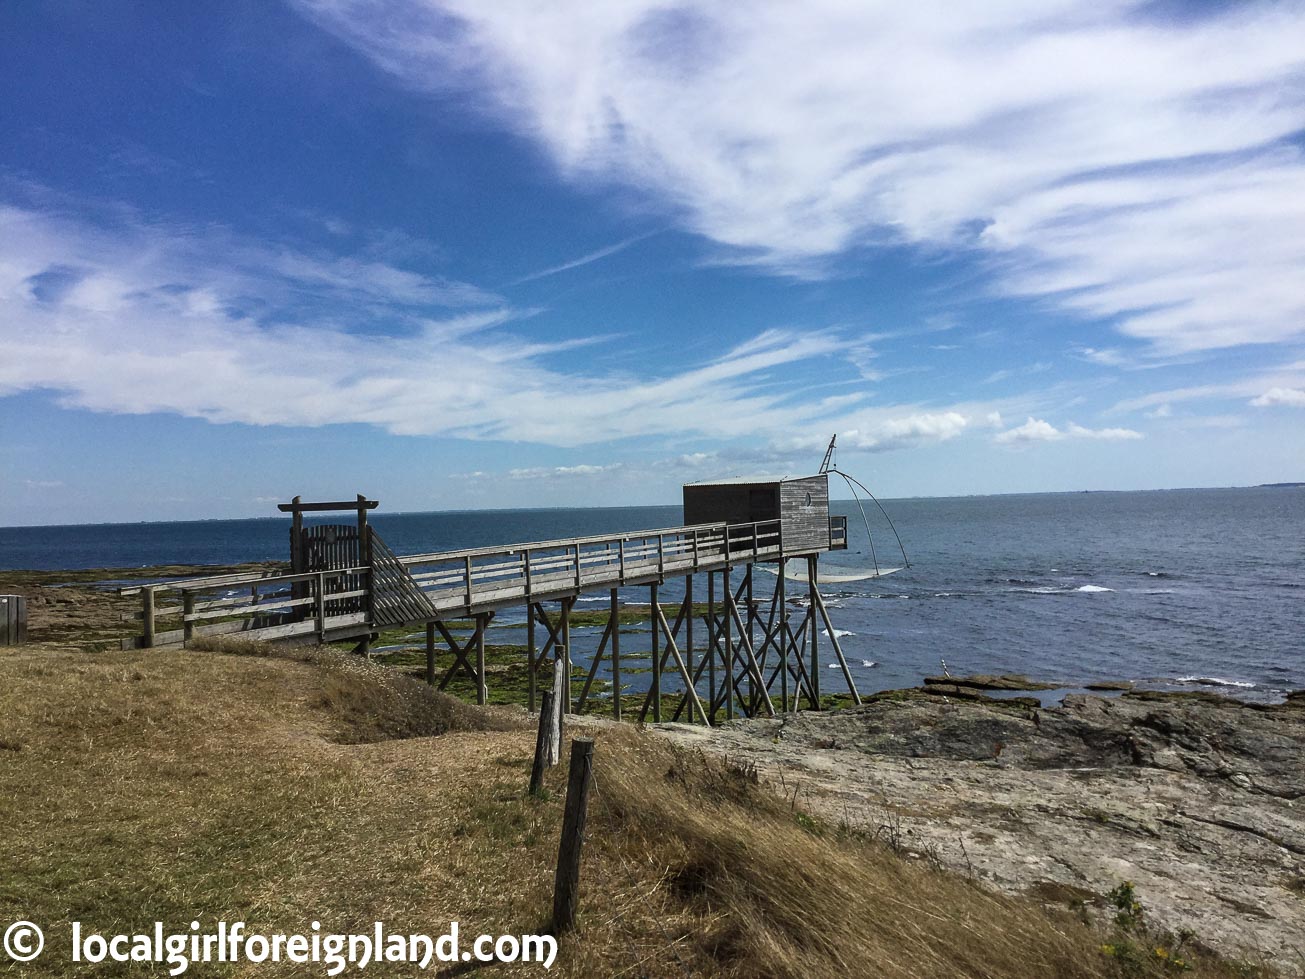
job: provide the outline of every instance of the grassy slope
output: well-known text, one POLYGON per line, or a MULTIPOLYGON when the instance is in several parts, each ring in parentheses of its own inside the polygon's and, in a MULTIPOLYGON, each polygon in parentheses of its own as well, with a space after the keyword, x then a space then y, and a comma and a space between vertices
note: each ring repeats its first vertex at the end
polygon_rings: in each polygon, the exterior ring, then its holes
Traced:
MULTIPOLYGON (((25 975, 67 975, 68 922, 78 918, 105 932, 191 921, 246 920, 254 930, 305 930, 314 918, 335 931, 366 930, 378 919, 394 930, 439 932, 455 917, 467 932, 534 932, 544 925, 560 824, 564 765, 548 774, 550 797, 539 801, 523 795, 535 736, 519 710, 479 711, 354 659, 331 654, 308 661, 195 652, 85 653, 34 647, 0 653, 0 905, 0 923, 22 916, 47 926, 47 952, 25 975)), ((1104 937, 1070 916, 987 893, 965 880, 899 858, 870 840, 845 837, 790 810, 739 772, 712 767, 634 729, 599 726, 579 934, 565 943, 553 974, 568 976, 1099 976, 1121 974, 1122 961, 1100 951, 1104 937)), ((295 975, 293 967, 262 966, 256 975, 295 975)), ((141 974, 106 963, 96 975, 141 974)), ((1231 975, 1223 966, 1205 965, 1195 975, 1231 975)), ((1154 961, 1127 974, 1163 974, 1154 961)), ((211 966, 204 975, 252 974, 211 966)), ((373 966, 368 975, 411 974, 373 966)))

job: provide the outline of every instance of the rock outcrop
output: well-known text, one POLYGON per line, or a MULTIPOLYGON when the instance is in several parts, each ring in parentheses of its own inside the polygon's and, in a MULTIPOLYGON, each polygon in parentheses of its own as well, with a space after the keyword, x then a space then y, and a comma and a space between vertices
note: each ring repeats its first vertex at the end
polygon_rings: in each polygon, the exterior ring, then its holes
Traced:
POLYGON ((1004 890, 1091 904, 1125 880, 1132 881, 1152 920, 1175 931, 1189 927, 1206 943, 1233 956, 1270 958, 1279 968, 1301 970, 1305 945, 1305 695, 1276 706, 1251 705, 1206 694, 1126 693, 1118 697, 1068 696, 1060 707, 1042 709, 1023 701, 961 700, 907 690, 882 696, 856 709, 731 722, 710 731, 685 725, 661 726, 671 737, 706 750, 752 761, 778 787, 814 811, 877 833, 905 851, 973 874, 1004 890))

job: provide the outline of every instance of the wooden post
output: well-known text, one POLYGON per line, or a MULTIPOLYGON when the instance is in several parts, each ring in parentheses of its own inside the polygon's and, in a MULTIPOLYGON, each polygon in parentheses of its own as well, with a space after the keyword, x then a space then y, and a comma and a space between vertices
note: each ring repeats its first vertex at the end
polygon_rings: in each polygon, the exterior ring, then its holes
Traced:
POLYGON ((293 498, 292 505, 291 572, 297 574, 306 571, 306 563, 303 553, 303 542, 302 538, 303 524, 303 518, 302 511, 299 507, 302 497, 297 495, 293 498))
POLYGON ((0 646, 16 646, 25 644, 27 627, 27 612, 25 596, 11 595, 0 595, 0 646))
POLYGON ((547 763, 547 756, 551 739, 553 711, 553 691, 545 690, 542 695, 536 745, 529 786, 529 793, 533 796, 541 795, 544 770, 547 763))
POLYGON ((146 648, 154 647, 155 642, 156 629, 155 616, 155 598, 154 589, 150 587, 142 588, 142 645, 146 648))
MULTIPOLYGON (((536 702, 537 672, 536 649, 536 623, 534 605, 527 600, 528 629, 527 633, 528 641, 527 649, 528 657, 528 682, 529 710, 534 713, 536 702)), ((529 599, 529 586, 527 582, 527 599, 529 599)), ((527 551, 527 571, 529 567, 527 551)))
POLYGON ((620 630, 618 589, 612 588, 610 593, 612 632, 610 639, 611 643, 613 714, 615 721, 620 721, 622 717, 621 689, 620 630))
POLYGON ((477 664, 476 668, 478 681, 477 698, 478 705, 484 706, 487 702, 487 689, 485 659, 485 631, 490 617, 484 613, 476 617, 476 626, 475 637, 477 664))
POLYGON ((814 702, 813 706, 815 710, 820 710, 820 664, 818 658, 818 608, 819 598, 817 594, 817 558, 812 556, 808 558, 809 593, 808 598, 808 619, 810 623, 811 647, 811 673, 810 680, 814 702))
POLYGON ((708 648, 707 652, 708 660, 710 720, 715 721, 715 707, 717 696, 716 667, 718 640, 715 613, 715 573, 708 570, 708 648))
POLYGON ((426 682, 433 687, 436 681, 435 673, 436 669, 435 634, 436 630, 434 622, 427 622, 426 627, 426 682))
POLYGON ((194 614, 195 608, 195 600, 194 593, 189 590, 183 593, 183 645, 188 645, 193 638, 194 630, 194 622, 189 618, 194 614))
MULTIPOLYGON (((755 610, 753 598, 753 571, 754 565, 750 563, 747 568, 745 599, 747 606, 747 612, 745 619, 747 642, 751 645, 755 631, 755 610)), ((755 714, 760 694, 753 676, 749 671, 748 680, 748 696, 747 700, 749 716, 755 714)), ((756 551, 756 524, 754 524, 754 559, 756 551)))
POLYGON ((786 596, 786 560, 781 550, 779 558, 777 586, 779 593, 779 625, 780 635, 779 652, 782 706, 781 712, 789 712, 789 667, 788 662, 789 646, 788 610, 786 596))
MULTIPOLYGON (((724 625, 724 662, 725 666, 724 683, 725 687, 724 692, 727 719, 734 719, 734 650, 732 634, 732 616, 730 612, 730 604, 732 600, 731 568, 727 564, 722 573, 725 608, 724 625)), ((728 544, 728 528, 726 528, 726 540, 728 544)))
POLYGON ((661 720, 661 672, 660 631, 658 627, 659 597, 658 585, 654 582, 650 587, 651 604, 652 662, 652 698, 653 722, 658 724, 661 720))
POLYGON ((564 817, 556 870, 552 925, 555 932, 564 932, 574 927, 578 906, 580 865, 587 811, 587 801, 592 778, 592 760, 594 743, 592 739, 576 739, 572 744, 564 817))
POLYGON ((326 617, 326 579, 324 573, 318 573, 315 580, 316 594, 316 625, 319 644, 323 640, 326 629, 325 621, 326 617))
MULTIPOLYGON (((695 615, 693 596, 693 574, 688 574, 685 579, 685 600, 687 604, 688 612, 686 622, 686 656, 688 673, 691 678, 696 678, 695 667, 693 627, 695 615)), ((690 723, 694 723, 694 717, 693 698, 690 698, 690 723)), ((695 565, 696 563, 696 530, 695 533, 695 565)), ((705 715, 701 720, 706 721, 705 715)))
POLYGON ((561 740, 564 717, 562 698, 564 687, 565 651, 555 647, 555 656, 551 704, 548 711, 549 721, 549 742, 546 754, 546 764, 550 767, 560 762, 561 740))
POLYGON ((564 663, 564 669, 562 689, 558 694, 561 699, 561 715, 571 714, 572 705, 571 700, 571 669, 570 614, 574 597, 561 599, 561 621, 560 630, 562 638, 562 648, 559 652, 564 663))

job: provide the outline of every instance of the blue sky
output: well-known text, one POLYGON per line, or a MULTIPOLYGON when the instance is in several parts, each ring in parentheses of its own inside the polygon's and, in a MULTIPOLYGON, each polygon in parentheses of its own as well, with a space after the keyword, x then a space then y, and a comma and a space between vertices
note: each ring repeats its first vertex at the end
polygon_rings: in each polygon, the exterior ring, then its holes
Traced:
POLYGON ((984 4, 570 2, 327 0, 169 4, 33 1, 0 6, 0 524, 266 515, 284 498, 376 495, 388 510, 677 502, 680 482, 732 474, 813 470, 831 433, 840 433, 840 462, 884 496, 1248 484, 1305 478, 1305 11, 1300 5, 1002 0, 984 4))

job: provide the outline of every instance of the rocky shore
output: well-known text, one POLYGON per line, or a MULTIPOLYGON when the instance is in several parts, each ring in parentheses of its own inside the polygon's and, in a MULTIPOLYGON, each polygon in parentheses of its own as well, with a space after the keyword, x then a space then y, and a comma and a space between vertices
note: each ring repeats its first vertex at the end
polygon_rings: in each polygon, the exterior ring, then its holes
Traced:
POLYGON ((681 724, 658 728, 678 742, 749 764, 800 807, 871 832, 918 859, 938 862, 1009 892, 1029 892, 1051 903, 1101 909, 1106 893, 1130 880, 1151 922, 1176 933, 1187 928, 1222 953, 1297 973, 1305 972, 1305 693, 1277 706, 1250 705, 1205 694, 1124 693, 1113 697, 1070 695, 1057 707, 1042 708, 1036 699, 992 700, 982 691, 1013 686, 945 678, 924 690, 885 693, 857 708, 724 723, 712 731, 681 724))

